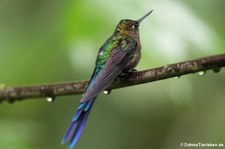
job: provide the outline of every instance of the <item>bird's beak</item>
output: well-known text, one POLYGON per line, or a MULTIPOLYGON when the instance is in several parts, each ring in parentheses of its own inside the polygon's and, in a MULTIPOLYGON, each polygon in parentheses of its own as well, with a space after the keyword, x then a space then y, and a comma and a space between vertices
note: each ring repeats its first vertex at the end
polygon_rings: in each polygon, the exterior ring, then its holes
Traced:
POLYGON ((145 15, 136 21, 140 24, 147 16, 148 16, 154 11, 152 10, 145 15))

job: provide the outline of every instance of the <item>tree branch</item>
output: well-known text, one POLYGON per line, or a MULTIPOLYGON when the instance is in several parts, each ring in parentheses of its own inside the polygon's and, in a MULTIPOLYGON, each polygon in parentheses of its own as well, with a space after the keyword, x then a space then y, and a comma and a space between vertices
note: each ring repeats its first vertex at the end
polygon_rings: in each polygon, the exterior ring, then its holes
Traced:
MULTIPOLYGON (((110 91, 114 89, 131 86, 146 83, 165 79, 175 77, 179 77, 183 75, 199 72, 203 73, 211 69, 215 72, 219 72, 222 67, 225 67, 225 54, 220 54, 222 55, 218 55, 201 58, 194 60, 181 62, 160 67, 131 73, 128 78, 120 77, 113 83, 110 86, 107 90, 110 91)), ((82 94, 84 92, 87 85, 88 81, 77 81, 75 82, 57 83, 53 84, 39 85, 20 87, 11 87, 5 88, 3 86, 0 90, 0 102, 7 101, 11 103, 15 101, 22 100, 30 98, 47 97, 51 97, 53 99, 58 96, 82 94)))

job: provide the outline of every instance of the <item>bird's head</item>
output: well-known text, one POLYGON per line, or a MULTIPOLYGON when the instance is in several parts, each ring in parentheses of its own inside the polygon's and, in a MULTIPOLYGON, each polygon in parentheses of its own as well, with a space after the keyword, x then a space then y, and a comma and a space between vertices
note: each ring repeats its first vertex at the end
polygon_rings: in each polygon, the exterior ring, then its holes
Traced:
POLYGON ((151 11, 147 13, 147 14, 140 18, 141 19, 135 20, 125 19, 120 21, 115 30, 115 33, 118 33, 122 35, 126 35, 128 36, 135 37, 139 35, 139 26, 142 21, 148 16, 152 13, 153 10, 151 10, 151 11))

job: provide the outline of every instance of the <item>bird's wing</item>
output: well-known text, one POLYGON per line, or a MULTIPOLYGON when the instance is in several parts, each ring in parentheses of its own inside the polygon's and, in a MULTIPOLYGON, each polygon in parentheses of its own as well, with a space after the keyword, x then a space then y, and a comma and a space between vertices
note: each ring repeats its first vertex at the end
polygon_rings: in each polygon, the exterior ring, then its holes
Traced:
MULTIPOLYGON (((109 56, 103 66, 100 68, 96 66, 94 73, 86 91, 83 97, 80 102, 82 103, 87 101, 95 97, 101 92, 109 86, 116 78, 122 71, 126 65, 131 59, 134 53, 137 46, 137 42, 135 40, 131 40, 126 38, 127 39, 120 40, 118 46, 113 49, 109 55, 109 56)), ((97 64, 98 62, 98 58, 96 62, 97 64)))
POLYGON ((82 99, 80 104, 73 118, 70 126, 67 132, 62 141, 62 144, 68 140, 70 136, 71 138, 71 142, 70 140, 69 148, 73 148, 77 142, 82 132, 88 116, 94 103, 97 96, 101 91, 107 88, 122 71, 126 65, 128 61, 132 58, 133 52, 135 51, 136 47, 136 42, 131 42, 126 39, 123 40, 118 43, 114 48, 108 47, 104 47, 100 49, 98 57, 97 56, 96 66, 90 82, 89 83, 84 96, 82 99), (106 50, 112 50, 110 54, 106 52, 108 51, 106 50), (108 55, 107 59, 104 57, 108 55))

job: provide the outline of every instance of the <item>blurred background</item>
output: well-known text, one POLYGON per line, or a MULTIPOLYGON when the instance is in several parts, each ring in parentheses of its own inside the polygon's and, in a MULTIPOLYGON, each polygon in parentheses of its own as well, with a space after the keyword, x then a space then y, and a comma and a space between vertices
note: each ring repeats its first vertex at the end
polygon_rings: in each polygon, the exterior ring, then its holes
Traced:
MULTIPOLYGON (((160 0, 89 1, 77 0, 22 0, 18 1, 10 0, 0 0, 0 86, 22 86, 89 79, 93 70, 96 56, 99 48, 113 32, 118 22, 122 19, 138 19, 149 11, 154 9, 153 13, 141 24, 140 29, 142 48, 142 58, 137 68, 139 70, 147 69, 196 58, 225 53, 225 0, 172 0, 168 1, 160 0)), ((95 149, 178 149, 180 143, 225 143, 225 121, 224 117, 225 111, 225 68, 218 73, 208 72, 203 76, 196 74, 187 75, 177 79, 173 78, 137 86, 115 90, 109 95, 100 95, 91 113, 83 133, 75 149, 84 149, 88 148, 95 149)), ((55 102, 49 103, 44 99, 34 99, 11 104, 3 102, 0 106, 0 149, 67 149, 67 144, 61 146, 60 142, 65 133, 82 95, 77 96, 68 96, 56 98, 55 102)))

